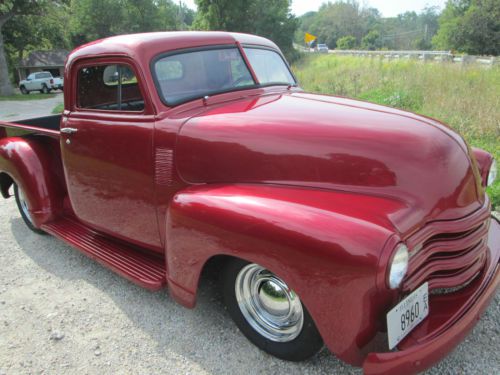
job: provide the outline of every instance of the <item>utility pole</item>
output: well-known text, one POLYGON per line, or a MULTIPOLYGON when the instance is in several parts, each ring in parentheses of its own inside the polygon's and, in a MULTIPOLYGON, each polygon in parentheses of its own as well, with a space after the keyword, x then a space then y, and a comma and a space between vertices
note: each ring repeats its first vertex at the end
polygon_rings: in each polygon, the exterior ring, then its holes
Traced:
POLYGON ((179 1, 179 17, 180 29, 183 30, 184 30, 184 13, 183 2, 180 0, 179 1))

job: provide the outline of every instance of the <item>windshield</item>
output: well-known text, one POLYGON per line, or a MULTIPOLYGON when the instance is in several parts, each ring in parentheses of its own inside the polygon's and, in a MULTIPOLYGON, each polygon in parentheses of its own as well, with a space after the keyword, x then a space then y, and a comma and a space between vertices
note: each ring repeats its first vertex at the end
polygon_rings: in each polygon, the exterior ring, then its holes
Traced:
POLYGON ((244 48, 244 51, 258 79, 260 84, 266 85, 271 84, 276 84, 295 85, 295 81, 283 58, 276 52, 271 50, 255 48, 244 48))
MULTIPOLYGON (((153 72, 157 88, 164 103, 170 106, 174 106, 188 101, 210 95, 247 88, 256 87, 256 83, 238 48, 234 47, 222 47, 209 49, 183 52, 161 56, 154 61, 153 72)), ((255 48, 244 48, 245 53, 261 85, 279 84, 294 85, 295 81, 282 57, 274 51, 255 48)))
POLYGON ((207 95, 228 91, 242 87, 254 86, 255 83, 238 49, 233 47, 189 52, 166 56, 157 60, 154 65, 154 70, 158 88, 165 102, 169 105, 174 105, 207 95))

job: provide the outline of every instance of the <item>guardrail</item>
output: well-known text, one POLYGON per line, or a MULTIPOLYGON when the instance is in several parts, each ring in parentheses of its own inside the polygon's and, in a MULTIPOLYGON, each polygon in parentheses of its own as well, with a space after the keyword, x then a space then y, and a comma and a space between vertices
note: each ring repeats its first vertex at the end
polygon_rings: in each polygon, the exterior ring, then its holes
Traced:
MULTIPOLYGON (((494 66, 500 64, 500 58, 493 56, 456 55, 448 51, 379 51, 357 50, 329 50, 327 53, 339 55, 345 55, 365 57, 375 57, 389 59, 413 59, 420 60, 425 62, 430 61, 455 63, 468 64, 480 64, 486 66, 494 66)), ((318 51, 303 49, 303 51, 314 53, 319 53, 318 51)))

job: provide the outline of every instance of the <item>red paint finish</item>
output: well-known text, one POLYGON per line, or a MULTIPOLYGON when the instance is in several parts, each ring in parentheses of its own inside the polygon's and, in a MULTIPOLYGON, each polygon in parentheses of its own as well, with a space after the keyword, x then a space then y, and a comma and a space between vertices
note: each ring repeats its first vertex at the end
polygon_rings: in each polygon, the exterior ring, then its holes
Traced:
MULTIPOLYGON (((167 251, 168 277, 182 287, 181 298, 188 291, 192 299, 182 302, 193 305, 200 270, 211 256, 222 254, 234 256, 256 262, 271 270, 285 280, 299 295, 309 310, 329 348, 344 360, 360 363, 362 359, 358 350, 370 341, 378 328, 382 328, 381 322, 374 322, 372 317, 382 312, 382 300, 389 302, 390 292, 377 293, 376 282, 380 251, 392 236, 391 225, 388 217, 402 208, 400 203, 388 199, 344 193, 288 187, 253 185, 208 185, 182 191, 175 197, 168 214, 167 251)), ((173 291, 176 298, 178 288, 174 287, 173 291)))
POLYGON ((0 139, 0 171, 8 175, 25 193, 26 199, 29 203, 31 217, 37 226, 55 219, 62 211, 62 203, 61 196, 64 189, 64 182, 61 174, 62 169, 59 150, 57 142, 50 138, 30 138, 11 137, 0 139))
POLYGON ((493 162, 493 156, 487 152, 481 149, 473 147, 472 150, 481 177, 482 186, 486 188, 489 171, 493 162))
POLYGON ((276 273, 296 291, 311 314, 327 347, 341 359, 363 367, 368 374, 400 374, 424 370, 444 356, 465 336, 493 296, 499 281, 500 225, 489 220, 491 207, 484 190, 484 181, 493 158, 480 149, 470 149, 460 136, 436 120, 383 106, 337 97, 305 93, 299 88, 282 86, 256 87, 194 100, 170 109, 162 103, 155 89, 150 63, 159 54, 179 49, 221 45, 243 46, 251 44, 280 51, 271 41, 250 35, 213 32, 175 32, 121 36, 97 41, 74 50, 68 58, 65 74, 65 109, 60 127, 74 127, 78 132, 70 135, 35 127, 0 122, 0 185, 3 193, 13 179, 26 193, 36 224, 143 287, 157 289, 167 282, 172 296, 186 307, 194 307, 200 274, 206 262, 215 256, 232 256, 258 263, 276 273), (128 64, 135 72, 145 105, 143 112, 115 112, 77 108, 77 69, 92 64, 128 64), (433 293, 444 287, 468 286, 452 293, 432 296, 430 316, 399 345, 400 352, 386 352, 385 314, 402 298, 427 280, 433 293), (387 270, 397 244, 404 241, 412 254, 408 273, 400 290, 390 290, 387 285, 387 270), (32 135, 8 138, 4 128, 21 128, 32 135))
POLYGON ((114 115, 104 114, 90 114, 86 112, 74 112, 68 118, 66 126, 77 129, 77 133, 69 135, 64 134, 61 138, 62 156, 70 200, 77 217, 86 224, 101 231, 136 243, 141 246, 157 249, 161 249, 156 216, 153 181, 153 166, 152 143, 154 120, 152 116, 133 114, 114 115), (72 142, 66 145, 67 139, 72 142), (130 142, 131 137, 134 141, 130 142))
POLYGON ((320 95, 283 93, 230 103, 224 106, 212 108, 188 121, 181 130, 178 143, 177 160, 181 176, 190 183, 211 183, 228 181, 242 183, 269 183, 349 191, 364 194, 388 196, 403 203, 407 209, 390 218, 394 225, 403 235, 429 221, 463 217, 482 206, 482 198, 476 189, 476 182, 467 149, 463 141, 445 127, 414 115, 384 107, 339 98, 335 100, 320 95))

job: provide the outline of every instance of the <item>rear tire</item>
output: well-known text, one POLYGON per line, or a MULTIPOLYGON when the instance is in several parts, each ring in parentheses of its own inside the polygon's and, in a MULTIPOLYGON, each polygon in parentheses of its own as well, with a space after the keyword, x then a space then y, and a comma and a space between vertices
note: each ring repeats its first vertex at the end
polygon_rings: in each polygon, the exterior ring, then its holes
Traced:
POLYGON ((24 194, 17 184, 14 184, 14 192, 16 203, 22 218, 28 228, 32 231, 38 234, 46 234, 45 232, 35 227, 32 220, 28 207, 28 203, 25 198, 24 194))
POLYGON ((296 294, 278 277, 257 264, 237 259, 227 262, 223 276, 223 290, 225 303, 230 315, 242 333, 255 345, 266 352, 281 359, 296 362, 305 360, 316 354, 323 346, 323 341, 309 313, 296 294))
POLYGON ((41 93, 45 94, 49 94, 50 93, 50 89, 44 84, 42 87, 41 93))
POLYGON ((24 87, 26 86, 22 86, 21 85, 20 90, 23 95, 28 95, 30 92, 24 87))

